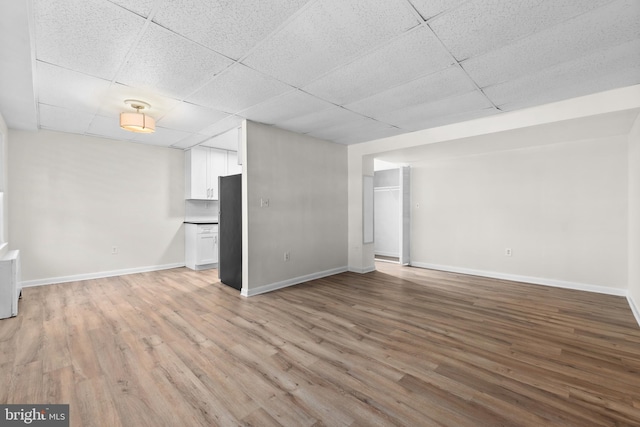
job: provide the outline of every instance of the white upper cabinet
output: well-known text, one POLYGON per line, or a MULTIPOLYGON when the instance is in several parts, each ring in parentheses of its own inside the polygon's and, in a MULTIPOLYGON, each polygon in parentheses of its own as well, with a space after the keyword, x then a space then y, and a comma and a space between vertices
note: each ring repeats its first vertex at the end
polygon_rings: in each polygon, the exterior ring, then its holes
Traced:
POLYGON ((242 173, 241 157, 238 152, 228 149, 241 147, 241 140, 242 132, 241 128, 234 128, 207 141, 205 146, 197 146, 185 151, 185 199, 218 200, 218 177, 242 173))
POLYGON ((238 157, 237 152, 201 146, 197 146, 185 151, 185 199, 218 200, 218 177, 242 173, 242 166, 237 164, 238 157))
POLYGON ((209 160, 209 148, 203 147, 195 147, 185 151, 185 199, 209 199, 210 189, 208 174, 209 160))
POLYGON ((218 176, 226 176, 227 162, 227 151, 211 148, 209 157, 210 165, 209 169, 210 195, 209 199, 218 200, 218 176))
POLYGON ((198 146, 185 151, 185 199, 218 200, 218 176, 225 176, 227 168, 227 152, 224 150, 198 146))

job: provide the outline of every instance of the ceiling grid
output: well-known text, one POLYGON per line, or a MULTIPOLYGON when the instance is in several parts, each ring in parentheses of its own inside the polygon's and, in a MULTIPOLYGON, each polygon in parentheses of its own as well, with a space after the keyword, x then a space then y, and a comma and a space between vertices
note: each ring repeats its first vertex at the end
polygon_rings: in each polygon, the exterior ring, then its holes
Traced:
POLYGON ((500 113, 640 83, 640 3, 636 0, 352 0, 234 0, 28 0, 19 14, 13 1, 0 4, 0 57, 23 67, 3 67, 0 78, 21 84, 4 84, 0 93, 0 107, 9 126, 20 129, 42 128, 183 149, 204 142, 248 119, 340 143, 351 144, 500 113), (152 105, 148 113, 157 120, 156 133, 140 135, 120 130, 117 115, 126 109, 124 99, 142 99, 152 105), (24 78, 23 62, 31 65, 32 83, 24 78))

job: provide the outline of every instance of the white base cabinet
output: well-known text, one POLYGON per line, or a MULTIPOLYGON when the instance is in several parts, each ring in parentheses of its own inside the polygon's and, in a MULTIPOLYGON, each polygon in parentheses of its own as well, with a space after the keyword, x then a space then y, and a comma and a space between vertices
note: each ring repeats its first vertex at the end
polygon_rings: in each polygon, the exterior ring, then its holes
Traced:
POLYGON ((185 223, 185 265, 194 270, 201 270, 213 268, 217 268, 218 264, 218 224, 195 224, 185 223))
POLYGON ((16 316, 18 313, 18 300, 21 293, 20 262, 18 249, 8 252, 4 257, 0 259, 0 319, 16 316))

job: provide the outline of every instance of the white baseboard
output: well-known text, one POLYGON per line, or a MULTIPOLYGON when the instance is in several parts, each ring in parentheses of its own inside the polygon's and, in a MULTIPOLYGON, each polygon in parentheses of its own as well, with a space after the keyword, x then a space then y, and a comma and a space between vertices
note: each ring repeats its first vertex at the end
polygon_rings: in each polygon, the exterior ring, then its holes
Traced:
POLYGON ((599 293, 618 296, 628 296, 626 289, 612 288, 596 285, 542 278, 487 271, 425 263, 417 262, 413 262, 409 265, 416 267, 444 271, 478 276, 518 282, 570 289, 599 293))
POLYGON ((29 287, 55 284, 102 278, 118 276, 145 272, 156 271, 182 267, 184 267, 186 263, 176 263, 174 264, 169 264, 154 266, 139 267, 135 268, 117 270, 93 273, 65 276, 50 278, 25 281, 21 283, 22 287, 29 287))
POLYGON ((379 251, 375 251, 374 255, 380 256, 395 257, 399 258, 399 252, 389 252, 379 251))
POLYGON ((241 295, 247 297, 253 296, 264 293, 269 292, 291 286, 317 279, 345 272, 348 270, 346 266, 345 267, 341 267, 301 276, 283 281, 265 285, 250 289, 243 288, 241 291, 241 295))
POLYGON ((629 292, 627 295, 627 299, 632 312, 639 326, 640 326, 640 306, 637 305, 632 296, 631 296, 629 292))
POLYGON ((362 274, 370 273, 371 272, 375 271, 375 266, 371 266, 363 268, 348 267, 348 271, 351 272, 362 274))

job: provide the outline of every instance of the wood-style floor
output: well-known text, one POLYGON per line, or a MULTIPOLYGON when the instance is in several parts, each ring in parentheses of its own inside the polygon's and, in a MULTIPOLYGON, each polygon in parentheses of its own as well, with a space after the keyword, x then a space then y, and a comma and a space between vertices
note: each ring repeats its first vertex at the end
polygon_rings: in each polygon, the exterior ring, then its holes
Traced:
POLYGON ((236 291, 217 282, 215 271, 199 272, 180 269, 25 289, 18 317, 0 321, 0 403, 69 403, 71 426, 340 426, 344 425, 459 426, 640 426, 640 331, 624 298, 403 267, 389 263, 378 263, 378 271, 364 275, 346 273, 246 299, 236 291))

